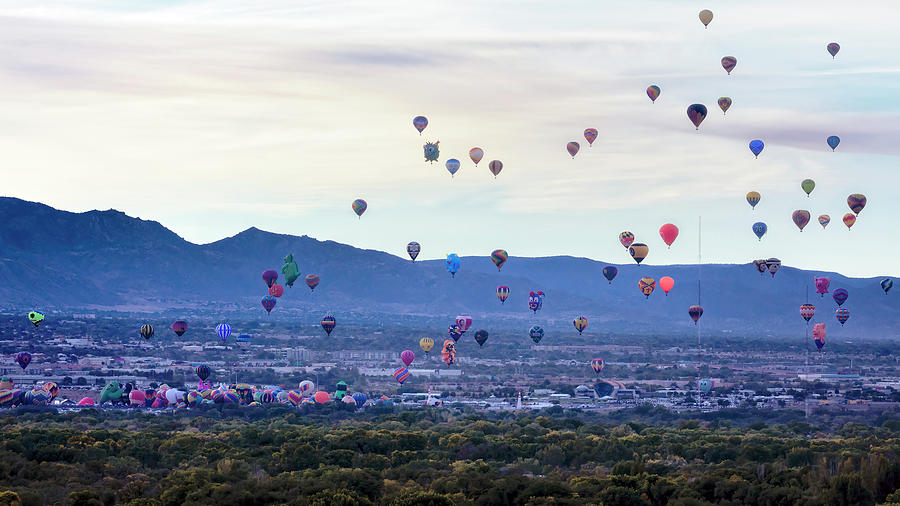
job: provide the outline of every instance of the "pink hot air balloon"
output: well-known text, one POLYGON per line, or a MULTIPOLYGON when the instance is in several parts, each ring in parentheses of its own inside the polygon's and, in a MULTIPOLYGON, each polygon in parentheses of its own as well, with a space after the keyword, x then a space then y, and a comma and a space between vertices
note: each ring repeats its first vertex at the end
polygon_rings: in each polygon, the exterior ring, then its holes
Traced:
POLYGON ((595 141, 598 136, 598 130, 594 128, 585 129, 584 134, 585 139, 589 142, 589 147, 592 147, 592 143, 595 141))
POLYGON ((568 143, 567 142, 566 149, 567 151, 573 159, 578 152, 580 148, 580 146, 578 142, 572 141, 568 143))
POLYGON ((460 331, 465 332, 470 328, 472 324, 472 320, 471 316, 467 315, 459 315, 456 319, 456 324, 459 328, 460 331))
POLYGON ((404 350, 400 355, 401 360, 407 368, 414 360, 415 358, 414 352, 410 350, 404 350))
POLYGON ((273 284, 269 289, 269 294, 277 298, 282 296, 284 292, 283 286, 278 284, 273 284))
POLYGON ((829 293, 830 277, 816 277, 814 281, 816 289, 816 293, 820 294, 820 296, 824 297, 824 294, 829 293))
POLYGON ((671 223, 667 223, 660 227, 659 232, 661 237, 667 245, 669 248, 678 236, 679 231, 678 227, 671 223))

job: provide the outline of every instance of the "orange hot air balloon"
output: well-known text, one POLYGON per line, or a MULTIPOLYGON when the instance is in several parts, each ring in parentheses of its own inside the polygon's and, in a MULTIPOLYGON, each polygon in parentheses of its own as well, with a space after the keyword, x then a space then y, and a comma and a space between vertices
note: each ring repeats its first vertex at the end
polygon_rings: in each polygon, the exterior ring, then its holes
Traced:
POLYGON ((669 292, 674 286, 675 282, 674 279, 668 276, 663 276, 665 277, 660 278, 659 283, 660 288, 662 289, 667 296, 669 292))
POLYGON ((330 394, 326 392, 322 391, 317 391, 313 397, 316 403, 321 404, 326 403, 330 401, 330 394))
POLYGON ((470 159, 474 162, 476 166, 482 159, 484 155, 484 151, 478 147, 470 149, 469 153, 470 159))
POLYGON ((678 227, 671 223, 667 223, 660 227, 659 233, 664 242, 670 247, 678 235, 679 231, 678 227))
POLYGON ((846 214, 845 214, 843 218, 843 222, 848 229, 849 230, 854 225, 857 220, 856 216, 854 214, 848 213, 846 214))

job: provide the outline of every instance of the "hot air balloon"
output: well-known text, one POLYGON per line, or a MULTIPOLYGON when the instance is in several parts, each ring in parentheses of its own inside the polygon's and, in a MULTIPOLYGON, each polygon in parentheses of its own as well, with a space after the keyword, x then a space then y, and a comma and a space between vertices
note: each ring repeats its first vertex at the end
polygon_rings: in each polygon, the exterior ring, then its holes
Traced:
POLYGON ((705 105, 701 104, 691 104, 687 109, 687 114, 690 120, 694 125, 696 130, 699 130, 699 127, 707 115, 707 109, 705 105))
POLYGON ((500 301, 502 305, 509 296, 509 286, 498 286, 496 290, 496 296, 500 301))
POLYGON ((456 350, 455 349, 455 341, 448 339, 444 341, 441 353, 443 361, 448 365, 452 365, 455 361, 456 350))
POLYGON ((713 19, 713 12, 707 9, 705 9, 700 11, 699 18, 704 27, 708 27, 708 26, 713 19))
POLYGON ((757 260, 754 260, 753 263, 754 265, 761 274, 765 273, 768 270, 765 259, 761 259, 757 260))
POLYGON ((422 116, 416 116, 413 120, 413 125, 418 131, 421 136, 422 131, 427 127, 428 121, 426 117, 422 116))
POLYGON ((502 161, 497 160, 492 160, 489 164, 489 170, 494 175, 495 179, 501 171, 503 167, 502 161))
POLYGON ((434 339, 427 337, 423 337, 425 338, 420 339, 419 343, 420 347, 424 352, 427 356, 430 351, 434 345, 434 339))
POLYGON ((806 179, 801 182, 801 187, 805 193, 809 196, 814 189, 815 187, 815 182, 811 179, 806 179))
POLYGON ((834 151, 838 146, 840 142, 840 138, 837 136, 832 135, 834 136, 829 136, 826 140, 827 143, 830 148, 834 151))
POLYGON ((576 329, 579 333, 581 335, 583 331, 588 325, 588 321, 586 317, 582 315, 578 317, 573 320, 573 324, 576 329))
POLYGON ((423 147, 424 159, 428 162, 433 162, 438 160, 440 154, 439 151, 439 141, 434 142, 427 142, 423 147))
POLYGON ((282 296, 284 292, 284 288, 280 285, 278 284, 274 284, 269 289, 269 295, 278 298, 282 296))
POLYGON ((267 270, 262 273, 262 278, 268 287, 271 287, 276 282, 278 277, 278 273, 274 270, 267 270))
POLYGON ((752 225, 752 229, 754 233, 758 238, 761 242, 762 237, 766 234, 767 230, 767 225, 763 222, 757 222, 752 225))
POLYGON ((461 166, 460 160, 453 158, 446 160, 445 165, 446 169, 451 173, 452 178, 461 166))
POLYGON ((848 206, 853 213, 858 216, 865 206, 866 206, 867 200, 864 194, 851 194, 847 199, 848 206))
POLYGON ((535 325, 529 331, 529 337, 533 340, 535 344, 539 344, 544 335, 544 331, 542 327, 535 325))
POLYGON ((803 319, 808 323, 815 314, 815 306, 807 303, 800 306, 800 314, 803 319))
POLYGON ((584 137, 589 143, 589 147, 592 147, 592 143, 595 141, 598 136, 598 130, 594 128, 587 128, 584 132, 584 137))
POLYGON ((367 208, 367 204, 365 200, 361 199, 355 199, 352 204, 352 208, 355 214, 360 218, 367 208))
POLYGON ((781 261, 776 258, 770 258, 766 260, 766 265, 769 272, 773 278, 781 266, 781 261))
POLYGON ((541 300, 539 295, 538 295, 533 291, 529 293, 528 306, 532 311, 536 313, 536 311, 540 309, 541 300))
POLYGON ((826 327, 824 323, 818 323, 814 325, 813 331, 812 333, 815 344, 818 350, 821 351, 825 344, 826 327))
POLYGON ((648 245, 641 243, 634 243, 629 249, 629 253, 635 261, 639 264, 645 259, 649 251, 648 245))
POLYGON ((448 329, 448 333, 453 340, 455 342, 459 340, 463 333, 460 329, 458 325, 454 324, 451 324, 448 329))
POLYGON ((408 244, 406 250, 412 261, 415 261, 420 251, 420 244, 414 241, 409 243, 408 244))
POLYGON ((508 254, 506 250, 500 249, 496 249, 491 254, 491 259, 499 271, 508 259, 508 254))
POLYGON ((298 385, 298 390, 302 393, 300 394, 305 394, 312 391, 315 387, 314 381, 308 380, 303 380, 298 385))
POLYGON ((470 149, 469 154, 470 158, 476 166, 482 159, 484 155, 484 151, 478 147, 470 149))
POLYGON ((821 297, 824 297, 824 294, 829 293, 830 277, 816 277, 814 280, 814 284, 816 288, 816 293, 820 294, 821 297))
POLYGON ((36 327, 37 327, 44 321, 45 317, 42 313, 35 311, 30 311, 28 314, 29 321, 36 327))
POLYGON ((678 235, 679 231, 678 227, 671 223, 667 223, 660 227, 659 233, 664 242, 670 247, 678 235))
POLYGON ((892 287, 893 283, 891 279, 889 278, 884 278, 886 279, 882 280, 880 284, 885 294, 889 292, 892 287))
POLYGON ((611 284, 611 281, 616 277, 617 273, 617 268, 614 266, 607 266, 603 268, 602 272, 605 278, 608 280, 609 284, 611 284))
POLYGON ((172 329, 178 337, 182 336, 186 333, 188 326, 187 322, 183 320, 176 320, 171 326, 172 329))
POLYGON ((689 315, 696 325, 698 321, 703 314, 703 309, 699 304, 690 306, 688 311, 689 315))
POLYGON ((251 336, 247 334, 239 334, 236 338, 236 342, 240 344, 245 344, 249 345, 249 344, 252 340, 251 336))
POLYGON ((834 58, 839 51, 840 50, 840 46, 839 44, 835 42, 830 42, 832 43, 827 44, 826 48, 830 55, 834 58))
POLYGON ((571 141, 567 143, 566 148, 567 151, 573 159, 578 152, 580 148, 579 142, 571 141))
POLYGON ((748 203, 755 211, 755 206, 761 201, 761 194, 755 191, 751 191, 746 194, 746 199, 748 203))
POLYGON ((758 155, 763 151, 764 147, 764 141, 757 139, 751 140, 749 144, 749 148, 756 158, 758 158, 758 155))
POLYGON ((653 103, 655 103, 655 100, 659 97, 661 90, 659 86, 655 85, 651 85, 646 89, 646 93, 653 103))
POLYGON ((199 364, 196 369, 196 373, 200 380, 204 381, 210 376, 211 372, 210 367, 205 364, 199 364))
POLYGON ((626 231, 619 234, 619 239, 620 243, 624 246, 626 250, 631 246, 635 239, 634 234, 628 231, 626 231))
POLYGON ((726 56, 721 59, 721 63, 723 68, 730 75, 731 72, 735 67, 737 63, 737 59, 732 56, 726 56))
POLYGON ((405 350, 400 354, 400 358, 404 365, 408 367, 414 360, 415 358, 414 352, 410 350, 405 350))
POLYGON ((830 216, 826 214, 825 214, 818 216, 818 221, 823 228, 824 230, 830 222, 830 216))
POLYGON ((849 295, 848 290, 840 288, 833 291, 832 296, 834 300, 838 305, 838 306, 842 306, 844 302, 848 299, 849 295))
POLYGON ((797 210, 792 213, 792 220, 794 223, 800 230, 802 232, 804 227, 809 223, 810 219, 810 215, 809 211, 805 210, 797 210))
POLYGON ((486 341, 487 341, 488 337, 488 332, 482 329, 480 329, 475 332, 474 337, 475 341, 480 345, 478 346, 483 346, 486 341))
POLYGON ((654 278, 646 277, 642 277, 638 283, 639 288, 642 294, 649 298, 649 296, 655 288, 656 282, 654 278))
POLYGON ((591 367, 596 374, 598 374, 604 369, 605 363, 603 359, 599 358, 593 358, 590 363, 591 367))
POLYGON ((472 317, 466 314, 456 316, 456 324, 459 329, 459 331, 463 333, 467 331, 471 326, 473 322, 472 317))
POLYGON ((276 305, 277 299, 271 295, 267 295, 261 299, 261 304, 267 312, 268 315, 271 311, 276 305))
POLYGON ((332 315, 328 314, 322 318, 321 325, 329 337, 336 325, 336 319, 332 315))
POLYGON ((306 276, 305 281, 308 287, 313 290, 317 287, 320 282, 320 277, 316 274, 310 274, 306 276))
POLYGON ((660 288, 664 291, 665 295, 667 296, 669 292, 674 286, 675 282, 674 279, 668 276, 663 276, 665 277, 660 278, 659 283, 660 288))
POLYGON ((143 324, 140 328, 140 334, 144 339, 149 340, 153 336, 154 332, 154 326, 147 324, 143 324))
POLYGON ((842 326, 846 323, 850 316, 850 311, 845 308, 840 308, 836 310, 835 315, 836 319, 840 322, 842 326))
POLYGON ((226 342, 228 337, 231 335, 232 329, 231 325, 226 323, 222 323, 216 326, 216 332, 219 337, 224 344, 226 342))
POLYGON ((458 272, 461 263, 458 254, 452 253, 447 255, 446 262, 446 267, 448 271, 451 275, 451 277, 455 278, 455 274, 458 272))
POLYGON ((27 352, 20 352, 16 354, 15 360, 20 367, 25 370, 32 360, 32 355, 27 352))
POLYGON ((319 391, 314 394, 313 398, 316 404, 323 404, 327 403, 331 401, 331 397, 329 393, 323 391, 319 391))
POLYGON ((714 387, 714 380, 706 378, 704 378, 697 381, 698 390, 704 393, 709 393, 714 387))
POLYGON ((724 115, 728 112, 727 111, 731 106, 733 102, 730 97, 719 97, 717 102, 724 115))
POLYGON ((852 213, 848 213, 843 216, 842 220, 845 225, 848 229, 849 230, 854 225, 857 220, 856 216, 852 213))
POLYGON ((290 287, 292 287, 294 282, 299 278, 300 274, 297 264, 294 262, 292 254, 288 254, 283 259, 285 263, 283 266, 281 271, 285 278, 285 284, 290 287))

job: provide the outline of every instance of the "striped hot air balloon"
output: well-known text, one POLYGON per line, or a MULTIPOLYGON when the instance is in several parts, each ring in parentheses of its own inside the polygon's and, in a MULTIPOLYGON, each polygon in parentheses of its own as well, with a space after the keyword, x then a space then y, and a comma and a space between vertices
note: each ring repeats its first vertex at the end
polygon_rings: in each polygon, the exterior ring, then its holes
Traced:
POLYGON ((576 329, 579 333, 581 335, 583 331, 588 325, 588 321, 586 317, 582 315, 573 320, 573 324, 576 329))
POLYGON ((595 358, 591 360, 590 365, 594 372, 598 374, 603 370, 605 366, 605 361, 601 358, 595 358))
POLYGON ((500 301, 502 305, 508 297, 511 289, 507 286, 502 285, 497 287, 496 292, 497 297, 500 301))
POLYGON ((814 317, 816 309, 814 305, 806 303, 800 306, 800 314, 803 319, 808 322, 814 317))
POLYGON ((231 335, 232 329, 231 325, 224 323, 220 323, 216 328, 216 332, 220 339, 225 343, 230 335, 231 335))
POLYGON ((398 367, 393 373, 393 375, 398 382, 402 385, 411 375, 409 371, 406 367, 398 367))
POLYGON ((322 318, 321 325, 329 337, 336 325, 336 320, 332 315, 328 314, 322 318))

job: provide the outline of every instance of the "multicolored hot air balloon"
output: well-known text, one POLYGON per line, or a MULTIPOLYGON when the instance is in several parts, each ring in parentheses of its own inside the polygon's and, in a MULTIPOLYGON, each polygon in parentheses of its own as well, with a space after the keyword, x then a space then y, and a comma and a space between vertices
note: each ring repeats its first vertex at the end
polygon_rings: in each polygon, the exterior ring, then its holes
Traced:
POLYGON ((635 239, 634 234, 628 231, 620 233, 618 237, 620 242, 625 248, 627 250, 631 246, 635 239))
POLYGON ((439 144, 440 140, 435 142, 427 142, 423 145, 423 149, 424 157, 425 161, 433 163, 433 162, 437 161, 440 155, 439 148, 439 144))
POLYGON ((834 58, 839 51, 840 50, 840 46, 839 44, 835 42, 830 42, 832 43, 827 44, 826 48, 830 55, 834 58))
POLYGON ((670 223, 666 223, 660 227, 659 232, 660 236, 669 248, 673 243, 676 238, 677 238, 679 231, 678 227, 670 223))
POLYGON ((446 262, 446 267, 448 271, 451 275, 451 277, 455 278, 455 275, 458 271, 460 267, 461 263, 459 256, 455 252, 447 255, 446 262))
POLYGON ((496 292, 497 297, 500 301, 502 305, 509 296, 509 287, 501 285, 497 287, 496 292))
POLYGON ((469 154, 470 158, 476 166, 482 159, 484 155, 484 151, 479 147, 475 147, 469 150, 469 154))
POLYGON ((838 305, 838 306, 842 306, 844 302, 848 299, 849 295, 848 290, 840 288, 833 291, 832 296, 834 300, 838 305))
POLYGON ((316 274, 310 274, 306 276, 305 281, 308 287, 313 290, 317 287, 320 282, 320 277, 316 274))
POLYGON ((186 333, 188 326, 187 322, 183 320, 176 320, 171 326, 171 327, 175 334, 179 337, 183 336, 186 333))
POLYGON ((754 265, 761 274, 764 274, 768 269, 767 270, 766 260, 764 259, 760 259, 758 260, 754 260, 753 263, 754 265))
POLYGON ((690 120, 694 125, 696 130, 699 130, 699 127, 707 115, 707 109, 705 105, 701 104, 691 104, 687 109, 687 115, 690 120))
POLYGON ((584 132, 584 137, 589 143, 589 147, 592 147, 592 143, 595 141, 598 136, 598 130, 594 128, 587 128, 584 132))
POLYGON ((278 275, 277 271, 273 270, 267 270, 262 273, 262 278, 268 287, 271 287, 277 281, 278 275))
POLYGON ((862 194, 852 194, 848 196, 847 201, 848 206, 853 213, 858 216, 865 206, 867 202, 867 198, 862 194))
POLYGON ((462 165, 459 160, 454 158, 450 158, 445 163, 445 167, 451 175, 452 178, 462 165))
POLYGON ((760 241, 767 231, 767 227, 766 223, 762 222, 755 222, 752 226, 753 233, 757 236, 760 241))
POLYGON ((730 97, 719 97, 717 102, 724 115, 728 112, 727 111, 731 106, 733 102, 730 97))
POLYGON ((362 199, 357 199, 352 202, 352 208, 355 214, 360 218, 367 209, 367 202, 362 199))
POLYGON ((849 309, 844 308, 840 308, 836 310, 835 315, 836 319, 841 323, 842 327, 848 320, 850 316, 850 312, 849 309))
POLYGON ((323 317, 321 321, 321 326, 325 331, 327 336, 329 336, 336 326, 336 320, 333 315, 328 314, 323 317))
POLYGON ((408 244, 406 250, 412 261, 415 261, 420 252, 420 244, 414 241, 409 243, 408 244))
POLYGON ((659 86, 655 85, 650 85, 646 90, 647 96, 651 99, 652 103, 655 103, 655 100, 659 97, 661 90, 659 86))
POLYGON ((660 288, 664 291, 665 295, 667 296, 669 292, 674 286, 675 282, 673 278, 668 276, 663 276, 665 277, 660 278, 659 283, 660 288))
POLYGON ((766 260, 766 266, 768 271, 773 278, 781 266, 781 261, 776 258, 770 258, 766 260))
POLYGON ((448 365, 452 365, 455 361, 456 352, 455 347, 455 340, 448 339, 444 341, 441 353, 443 361, 448 365))
POLYGON ((807 322, 811 320, 815 314, 815 306, 811 304, 807 303, 801 305, 799 311, 802 318, 807 322))
POLYGON ((801 182, 801 187, 808 197, 814 189, 816 185, 813 179, 806 179, 801 182))
POLYGON ((821 351, 825 344, 826 328, 825 323, 816 323, 813 328, 812 335, 816 346, 819 351, 821 351))
POLYGON ((646 277, 642 277, 638 283, 639 288, 642 294, 643 294, 648 298, 656 286, 656 282, 654 278, 646 277))
POLYGON ((31 323, 36 327, 37 327, 43 322, 45 318, 44 314, 37 311, 30 311, 28 314, 28 318, 31 323))
POLYGON ((405 350, 400 354, 400 358, 404 365, 408 367, 414 360, 415 358, 414 352, 411 350, 405 350))
POLYGON ((588 321, 586 317, 582 315, 583 316, 579 316, 573 320, 573 324, 576 329, 579 333, 581 335, 583 331, 588 325, 588 321))
POLYGON ((605 266, 602 271, 604 277, 608 280, 609 284, 611 284, 611 281, 616 277, 617 273, 617 268, 614 266, 605 266))
POLYGON ((537 292, 533 291, 529 293, 528 306, 535 314, 537 310, 541 309, 542 305, 542 296, 537 292))
POLYGON ((814 282, 816 289, 816 293, 820 294, 821 297, 824 297, 824 294, 829 293, 830 277, 815 277, 814 282))
POLYGON ((230 335, 231 335, 232 329, 231 325, 226 323, 222 323, 216 326, 216 332, 220 339, 225 343, 230 335))
POLYGON ((649 250, 648 245, 641 243, 633 243, 629 248, 629 253, 635 261, 639 264, 645 259, 648 254, 649 250))
POLYGON ((826 141, 829 147, 834 151, 838 146, 840 142, 840 138, 837 136, 832 135, 827 138, 826 141))
POLYGON ((539 344, 542 339, 544 335, 544 329, 537 325, 531 327, 529 331, 529 337, 533 340, 535 344, 539 344))
POLYGON ((702 9, 699 14, 699 19, 706 29, 713 19, 713 12, 707 9, 702 9))
POLYGON ((830 222, 830 216, 826 214, 825 214, 818 216, 818 221, 823 228, 824 230, 830 222))
POLYGON ((402 385, 411 375, 408 369, 404 367, 398 367, 393 373, 393 375, 398 382, 402 385))
POLYGON ((466 314, 462 314, 457 316, 455 321, 458 328, 460 332, 464 333, 472 326, 473 320, 471 316, 466 314))
POLYGON ((567 151, 573 159, 580 149, 580 147, 579 143, 574 141, 571 141, 567 143, 566 148, 567 151))
POLYGON ((460 329, 458 325, 454 323, 449 326, 448 331, 449 336, 453 339, 454 343, 459 340, 463 333, 460 329))
POLYGON ((300 274, 299 268, 294 260, 292 254, 288 254, 283 259, 285 263, 282 268, 281 271, 285 278, 285 284, 290 287, 292 287, 294 282, 299 278, 300 274))
POLYGON ((755 206, 760 202, 761 198, 761 194, 755 191, 751 191, 746 194, 746 199, 749 205, 755 210, 755 206))
POLYGON ((737 63, 737 59, 732 56, 726 56, 721 59, 722 66, 726 71, 729 76, 731 72, 735 67, 737 63))
POLYGON ((491 259, 499 271, 508 259, 508 254, 506 250, 500 249, 496 249, 491 254, 491 259))
POLYGON ((764 147, 764 141, 757 139, 750 141, 749 146, 750 151, 754 154, 755 158, 758 158, 758 155, 763 151, 764 147))
POLYGON ((492 160, 489 164, 489 170, 494 175, 495 179, 501 171, 503 167, 503 163, 498 160, 492 160))
POLYGON ((849 231, 849 228, 850 230, 857 220, 856 216, 852 213, 848 213, 843 216, 842 220, 845 225, 848 229, 849 231))
POLYGON ((419 343, 420 347, 427 356, 430 351, 434 346, 434 339, 427 337, 423 337, 425 338, 420 339, 419 343))
POLYGON ((482 329, 480 329, 475 332, 474 337, 475 341, 480 345, 478 346, 483 346, 489 337, 488 332, 482 329))
POLYGON ((154 326, 147 324, 143 324, 140 328, 140 334, 145 340, 149 340, 153 336, 154 332, 154 326))
POLYGON ((596 374, 600 374, 600 372, 605 368, 605 361, 601 358, 593 358, 590 363, 591 367, 596 374))
POLYGON ((277 299, 271 295, 267 295, 261 299, 261 304, 267 312, 268 315, 271 311, 276 305, 277 299))
POLYGON ((690 306, 688 311, 689 315, 696 325, 698 321, 703 314, 703 309, 699 304, 690 306))
POLYGON ((421 136, 422 131, 427 127, 428 121, 426 117, 422 116, 416 116, 413 120, 413 125, 418 131, 421 136))
POLYGON ((892 287, 893 283, 892 279, 888 278, 883 279, 880 284, 885 294, 889 292, 892 287))
POLYGON ((32 360, 32 355, 27 352, 20 352, 16 354, 15 359, 16 363, 24 370, 25 370, 32 360))
POLYGON ((792 220, 794 224, 800 229, 801 233, 810 220, 810 215, 809 211, 805 210, 797 210, 792 213, 792 220))

